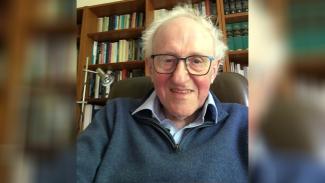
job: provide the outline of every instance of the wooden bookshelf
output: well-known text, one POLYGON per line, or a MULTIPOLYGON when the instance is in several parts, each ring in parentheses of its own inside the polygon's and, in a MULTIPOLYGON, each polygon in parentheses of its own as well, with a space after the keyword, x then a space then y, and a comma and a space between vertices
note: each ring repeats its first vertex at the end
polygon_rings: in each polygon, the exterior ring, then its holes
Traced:
MULTIPOLYGON (((3 145, 0 151, 0 172, 1 182, 11 182, 13 177, 17 176, 16 170, 14 164, 19 164, 23 163, 27 167, 21 167, 21 171, 26 172, 27 168, 33 165, 40 164, 38 157, 29 161, 20 157, 37 157, 43 152, 35 151, 27 155, 30 150, 29 146, 26 141, 31 133, 27 127, 35 126, 39 127, 37 133, 33 133, 39 139, 29 144, 34 146, 41 142, 45 150, 49 150, 54 153, 58 150, 55 143, 69 143, 63 140, 67 135, 69 128, 65 131, 60 131, 60 142, 56 135, 52 132, 56 130, 65 128, 65 125, 74 125, 73 117, 65 121, 58 119, 59 123, 49 123, 57 126, 45 127, 43 121, 48 121, 53 122, 54 117, 62 117, 66 119, 75 115, 72 113, 60 116, 55 111, 55 103, 48 102, 51 107, 50 111, 39 98, 46 96, 53 101, 54 97, 71 99, 75 94, 75 80, 67 84, 68 76, 64 80, 56 79, 61 77, 56 76, 51 80, 33 80, 28 83, 26 75, 32 75, 36 73, 31 68, 35 67, 37 71, 42 70, 42 78, 46 78, 50 73, 56 73, 55 69, 59 70, 63 67, 68 68, 73 68, 68 63, 76 62, 73 56, 67 58, 65 53, 69 52, 74 53, 74 48, 68 49, 60 44, 65 45, 64 41, 68 39, 61 34, 68 34, 73 38, 75 26, 71 15, 74 10, 72 3, 68 6, 61 8, 61 2, 53 1, 5 0, 0 2, 0 29, 1 77, 4 75, 5 79, 0 81, 0 97, 1 101, 0 114, 1 127, 0 130, 0 144, 3 145), (40 133, 47 134, 50 138, 51 142, 44 140, 40 133), (41 16, 37 13, 48 10, 48 6, 51 8, 48 14, 41 16), (43 66, 51 61, 55 64, 55 68, 43 66), (31 65, 30 60, 38 60, 31 65), (53 115, 49 118, 45 113, 49 114, 49 112, 53 115), (38 106, 39 111, 34 106, 38 106), (66 20, 70 22, 65 24, 66 20), (48 16, 50 13, 53 17, 48 16), (36 57, 40 59, 32 59, 36 57), (42 92, 42 96, 38 95, 42 92), (43 115, 42 119, 39 117, 43 115)), ((35 170, 39 169, 39 166, 34 166, 35 170)), ((68 134, 70 136, 75 140, 75 136, 68 134)), ((26 177, 30 176, 27 171, 26 177)), ((71 77, 75 73, 70 73, 71 77)), ((35 179, 31 177, 31 182, 35 179)), ((66 108, 73 109, 71 106, 66 108)))
POLYGON ((88 33, 88 37, 95 41, 117 41, 123 39, 129 39, 140 38, 143 30, 145 29, 143 28, 131 28, 129 29, 113 30, 104 32, 88 33))
POLYGON ((225 19, 226 23, 232 23, 237 22, 248 21, 248 12, 240 12, 242 13, 238 13, 225 15, 225 19))
POLYGON ((314 54, 314 55, 298 57, 295 57, 290 60, 288 69, 292 75, 301 77, 302 76, 308 78, 312 78, 318 80, 325 79, 325 71, 324 73, 325 68, 324 55, 318 55, 314 54))
MULTIPOLYGON (((107 70, 116 71, 130 71, 134 69, 138 69, 145 70, 145 62, 142 60, 124 60, 117 63, 99 64, 92 64, 93 45, 94 41, 103 42, 117 42, 120 40, 135 40, 140 38, 145 27, 130 28, 104 31, 97 30, 99 18, 102 17, 109 17, 117 15, 118 16, 128 14, 132 15, 133 11, 137 13, 143 12, 143 25, 146 18, 145 0, 126 0, 124 1, 120 1, 87 7, 83 7, 82 16, 80 36, 80 45, 78 58, 77 75, 77 100, 81 100, 81 96, 83 88, 84 70, 86 63, 86 58, 89 57, 89 65, 88 69, 95 71, 98 67, 105 71, 107 70)), ((79 117, 80 111, 80 106, 81 105, 77 104, 77 118, 79 117)), ((101 103, 102 106, 106 103, 101 103)), ((87 99, 88 101, 92 99, 87 99)))
MULTIPOLYGON (((222 30, 224 34, 224 40, 227 44, 227 35, 226 24, 233 23, 243 22, 246 21, 248 22, 248 12, 244 12, 229 14, 225 15, 225 10, 224 1, 222 0, 217 0, 218 2, 220 15, 221 17, 221 21, 220 21, 222 30)), ((239 63, 244 66, 249 66, 248 57, 248 50, 239 50, 234 51, 228 51, 228 53, 225 60, 224 67, 224 71, 229 72, 231 72, 230 67, 230 62, 234 62, 239 63)))
POLYGON ((129 61, 125 62, 115 63, 103 64, 99 64, 89 65, 88 69, 89 68, 91 70, 97 70, 95 69, 100 68, 106 70, 126 70, 139 69, 143 69, 145 66, 145 62, 143 61, 129 61))
POLYGON ((97 17, 101 17, 105 16, 116 15, 128 14, 134 12, 144 12, 145 10, 145 1, 143 0, 126 0, 122 1, 119 1, 105 4, 92 6, 93 7, 89 7, 90 10, 95 13, 97 17))
MULTIPOLYGON (((187 1, 189 0, 163 0, 165 1, 161 0, 152 0, 148 1, 151 2, 153 6, 154 9, 171 9, 176 5, 184 3, 188 3, 190 1, 187 1)), ((190 2, 193 3, 191 4, 197 3, 203 1, 201 0, 193 0, 191 1, 190 2)))
POLYGON ((74 25, 71 25, 71 23, 66 23, 61 24, 58 26, 53 24, 47 25, 40 24, 36 23, 33 23, 29 30, 30 30, 31 33, 37 36, 38 35, 46 35, 44 34, 53 35, 60 35, 58 36, 69 34, 77 35, 78 33, 78 26, 74 25))
POLYGON ((107 101, 107 98, 95 98, 97 99, 93 98, 88 98, 86 99, 88 104, 99 105, 105 105, 107 101))
POLYGON ((238 62, 242 64, 247 66, 248 64, 248 50, 242 50, 238 51, 230 51, 228 52, 229 58, 231 61, 238 62))

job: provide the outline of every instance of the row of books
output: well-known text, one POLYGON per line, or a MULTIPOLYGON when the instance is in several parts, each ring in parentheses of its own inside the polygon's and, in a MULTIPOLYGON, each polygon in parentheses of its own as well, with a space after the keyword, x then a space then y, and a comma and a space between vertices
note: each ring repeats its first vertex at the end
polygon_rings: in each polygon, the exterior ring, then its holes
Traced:
POLYGON ((240 22, 236 23, 226 24, 227 38, 227 42, 229 50, 244 50, 248 49, 248 22, 240 22))
POLYGON ((224 2, 224 14, 226 15, 231 14, 244 12, 248 12, 248 0, 226 0, 222 1, 224 2))
POLYGON ((202 2, 192 4, 194 9, 200 12, 201 15, 205 15, 208 16, 213 15, 217 15, 216 6, 216 1, 214 0, 203 0, 205 1, 200 1, 202 2))
POLYGON ((142 40, 139 39, 135 40, 120 40, 117 42, 102 42, 94 41, 93 45, 92 58, 92 64, 100 64, 115 63, 128 61, 139 60, 143 60, 142 47, 141 41, 142 40))
MULTIPOLYGON (((25 65, 23 69, 24 82, 29 83, 34 83, 43 82, 47 80, 60 83, 64 83, 73 82, 75 77, 76 69, 77 55, 73 48, 75 48, 75 39, 70 36, 61 36, 59 40, 58 37, 39 36, 32 39, 30 39, 26 47, 26 60, 25 65)), ((45 83, 49 84, 48 82, 45 83)))
POLYGON ((136 28, 143 27, 144 25, 144 13, 142 12, 133 12, 132 14, 116 15, 101 17, 98 18, 97 25, 97 30, 98 32, 102 32, 111 30, 115 30, 132 28, 136 28))
MULTIPOLYGON (((213 0, 203 0, 205 1, 200 1, 202 2, 192 4, 193 8, 194 9, 198 11, 202 15, 208 16, 212 15, 216 15, 217 14, 216 7, 216 2, 213 0)), ((154 19, 158 19, 165 16, 168 11, 167 9, 156 9, 158 10, 154 10, 154 19)))
POLYGON ((120 70, 115 72, 116 81, 124 80, 125 79, 129 78, 138 77, 145 76, 144 70, 142 69, 133 69, 131 70, 120 70))
POLYGON ((230 62, 230 71, 233 72, 238 73, 247 78, 248 74, 248 66, 242 65, 239 63, 234 62, 230 62))
MULTIPOLYGON (((110 88, 103 86, 99 75, 94 73, 91 73, 88 80, 88 87, 89 85, 88 96, 90 98, 107 98, 109 94, 110 90, 110 88)), ((126 79, 128 78, 144 76, 145 74, 143 69, 137 69, 127 70, 123 69, 125 70, 117 70, 113 71, 113 72, 108 70, 107 73, 110 73, 114 75, 114 80, 115 81, 111 84, 114 85, 114 82, 126 79)))

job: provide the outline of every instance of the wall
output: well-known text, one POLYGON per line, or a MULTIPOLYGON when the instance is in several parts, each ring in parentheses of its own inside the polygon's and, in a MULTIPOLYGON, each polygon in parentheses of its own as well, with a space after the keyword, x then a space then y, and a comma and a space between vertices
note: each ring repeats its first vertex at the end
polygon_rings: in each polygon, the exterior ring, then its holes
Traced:
POLYGON ((101 4, 113 2, 118 1, 122 1, 120 0, 77 0, 77 8, 83 7, 85 6, 89 6, 101 4))

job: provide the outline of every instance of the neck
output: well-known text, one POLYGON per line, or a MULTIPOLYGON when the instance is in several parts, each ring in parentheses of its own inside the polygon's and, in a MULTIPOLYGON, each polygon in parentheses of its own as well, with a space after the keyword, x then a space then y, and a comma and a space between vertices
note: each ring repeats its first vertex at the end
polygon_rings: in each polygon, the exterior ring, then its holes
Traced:
POLYGON ((198 116, 200 112, 200 109, 198 110, 192 114, 193 115, 182 117, 184 116, 177 116, 173 115, 166 110, 164 110, 164 114, 166 118, 170 119, 172 121, 176 128, 180 129, 193 122, 198 116))

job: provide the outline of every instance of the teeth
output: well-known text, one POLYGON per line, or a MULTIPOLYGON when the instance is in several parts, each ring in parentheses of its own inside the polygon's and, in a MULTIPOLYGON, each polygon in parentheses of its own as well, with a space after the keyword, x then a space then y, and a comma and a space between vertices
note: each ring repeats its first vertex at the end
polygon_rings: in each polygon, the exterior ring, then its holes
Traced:
POLYGON ((183 89, 171 89, 172 92, 183 94, 186 94, 191 92, 191 90, 183 89))

